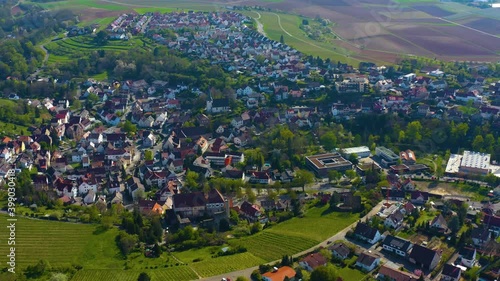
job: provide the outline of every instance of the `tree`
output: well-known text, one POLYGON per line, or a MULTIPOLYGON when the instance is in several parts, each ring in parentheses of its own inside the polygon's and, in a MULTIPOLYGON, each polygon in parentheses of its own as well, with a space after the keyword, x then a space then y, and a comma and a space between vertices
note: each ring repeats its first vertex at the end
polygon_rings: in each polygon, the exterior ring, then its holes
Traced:
POLYGON ((108 39, 108 34, 103 30, 102 30, 97 33, 95 38, 94 39, 96 44, 99 45, 105 45, 107 43, 108 39))
POLYGON ((147 273, 143 272, 138 276, 138 277, 137 281, 150 281, 151 279, 149 275, 147 273))
POLYGON ((193 188, 197 188, 198 184, 199 174, 193 171, 189 171, 186 173, 185 182, 186 187, 193 189, 193 188))
POLYGON ((459 218, 457 216, 453 216, 448 223, 448 226, 454 236, 457 233, 460 228, 459 222, 459 218))
POLYGON ((249 281, 249 279, 243 276, 238 276, 240 277, 237 277, 236 281, 249 281))
POLYGON ((405 134, 407 138, 415 142, 416 141, 421 141, 422 139, 422 128, 423 128, 420 122, 421 121, 412 121, 414 122, 410 122, 407 127, 406 134, 405 134))
POLYGON ((261 273, 257 268, 256 270, 254 270, 251 274, 251 276, 250 276, 253 281, 262 281, 263 279, 261 273))
POLYGON ((123 131, 127 133, 130 136, 132 136, 136 134, 137 130, 137 126, 130 121, 128 120, 126 120, 123 125, 123 131))
POLYGON ((252 189, 251 187, 247 187, 245 191, 245 192, 247 196, 247 198, 250 203, 254 203, 255 202, 257 198, 255 193, 252 189))
POLYGON ((152 151, 150 150, 145 150, 144 154, 144 158, 146 161, 150 161, 154 159, 154 156, 152 151))
POLYGON ((330 151, 334 149, 336 147, 337 143, 337 138, 333 132, 329 131, 321 136, 320 138, 320 142, 323 146, 325 150, 330 151))
POLYGON ((328 177, 330 181, 335 181, 337 184, 339 179, 340 180, 342 176, 343 175, 339 172, 335 170, 330 170, 328 173, 328 177))
POLYGON ((474 139, 472 143, 472 147, 474 151, 482 151, 484 148, 484 139, 482 135, 477 135, 474 139))
POLYGON ((359 163, 358 156, 357 154, 353 153, 354 154, 350 154, 348 160, 355 165, 357 165, 359 163))
POLYGON ((284 39, 283 34, 281 34, 280 39, 280 43, 283 44, 284 44, 284 39))
POLYGON ((51 269, 51 267, 48 261, 46 260, 40 260, 36 265, 32 266, 28 266, 25 272, 26 277, 33 279, 38 278, 45 274, 45 273, 51 269))
POLYGON ((338 276, 338 275, 335 269, 332 265, 328 265, 326 266, 322 266, 318 267, 312 272, 310 277, 310 281, 336 281, 338 276))
POLYGON ((298 170, 296 173, 296 182, 301 184, 304 190, 305 186, 305 185, 310 184, 314 182, 314 175, 313 173, 306 170, 298 170))
POLYGON ((352 180, 353 179, 357 176, 357 173, 353 170, 347 170, 345 173, 345 174, 348 178, 352 180))
POLYGON ((124 256, 127 256, 136 246, 139 240, 137 235, 132 235, 122 231, 117 235, 116 240, 117 244, 120 250, 124 256))

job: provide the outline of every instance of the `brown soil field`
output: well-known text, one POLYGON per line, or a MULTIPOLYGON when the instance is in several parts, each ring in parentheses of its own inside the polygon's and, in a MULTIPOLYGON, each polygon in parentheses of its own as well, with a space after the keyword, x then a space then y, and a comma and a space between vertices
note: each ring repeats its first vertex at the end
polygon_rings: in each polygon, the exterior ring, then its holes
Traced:
POLYGON ((113 17, 117 17, 124 13, 136 13, 132 10, 128 11, 116 11, 106 10, 95 8, 90 8, 83 10, 79 10, 78 13, 80 16, 80 20, 85 21, 89 21, 100 18, 113 17))
POLYGON ((499 35, 500 33, 500 20, 493 19, 487 18, 475 18, 473 19, 469 19, 463 22, 459 22, 462 24, 469 27, 480 30, 484 32, 490 33, 495 35, 499 35))
POLYGON ((453 15, 454 13, 447 11, 437 6, 433 5, 421 5, 417 6, 413 6, 413 8, 424 12, 432 16, 437 17, 445 17, 453 15))

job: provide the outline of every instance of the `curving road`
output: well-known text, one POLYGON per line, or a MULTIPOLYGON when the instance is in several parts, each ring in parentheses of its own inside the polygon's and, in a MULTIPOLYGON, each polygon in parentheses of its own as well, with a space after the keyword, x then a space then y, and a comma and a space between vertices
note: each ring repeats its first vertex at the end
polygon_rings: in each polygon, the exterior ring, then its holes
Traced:
MULTIPOLYGON (((355 222, 348 226, 336 234, 325 240, 319 244, 315 246, 301 252, 293 255, 295 257, 302 256, 313 251, 319 247, 327 247, 329 241, 333 241, 345 239, 346 233, 354 227, 359 222, 355 222)), ((209 277, 201 279, 203 281, 219 281, 223 278, 229 278, 232 280, 236 280, 237 277, 241 276, 250 277, 251 273, 259 267, 257 266, 253 267, 220 275, 216 276, 209 277)), ((382 201, 374 207, 369 213, 359 220, 364 220, 377 214, 380 209, 385 201, 382 201)), ((271 264, 282 261, 281 260, 277 260, 267 263, 271 264)))

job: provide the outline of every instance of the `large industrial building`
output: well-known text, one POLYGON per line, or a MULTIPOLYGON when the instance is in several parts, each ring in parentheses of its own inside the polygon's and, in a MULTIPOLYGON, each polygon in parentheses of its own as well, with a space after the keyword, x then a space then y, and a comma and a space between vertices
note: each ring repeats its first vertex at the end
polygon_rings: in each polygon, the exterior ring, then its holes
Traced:
POLYGON ((464 151, 463 155, 454 154, 450 155, 445 172, 448 174, 476 174, 485 175, 491 172, 490 163, 491 155, 489 154, 477 152, 468 151, 464 151))
POLYGON ((327 177, 329 171, 333 170, 342 171, 353 169, 353 164, 349 161, 342 157, 341 154, 334 152, 336 153, 331 153, 315 155, 306 157, 306 163, 308 167, 320 177, 327 177))
POLYGON ((360 147, 355 147, 345 148, 341 150, 341 151, 344 156, 344 157, 348 157, 353 154, 355 154, 359 157, 361 158, 365 158, 371 156, 371 152, 369 148, 366 146, 358 146, 360 147))

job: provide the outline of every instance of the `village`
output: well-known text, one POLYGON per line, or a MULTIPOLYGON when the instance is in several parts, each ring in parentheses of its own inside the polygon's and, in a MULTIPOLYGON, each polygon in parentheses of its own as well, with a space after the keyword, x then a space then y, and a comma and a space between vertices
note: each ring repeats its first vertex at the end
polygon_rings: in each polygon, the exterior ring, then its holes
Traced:
MULTIPOLYGON (((9 94, 8 99, 50 112, 52 119, 42 126, 32 126, 25 135, 1 137, 0 175, 4 181, 11 169, 32 171, 33 188, 59 200, 65 205, 91 206, 100 205, 106 208, 118 203, 131 211, 137 208, 143 215, 160 214, 169 227, 203 226, 219 229, 234 211, 243 220, 264 225, 277 219, 273 213, 291 210, 296 202, 289 194, 279 193, 271 198, 263 193, 239 195, 277 186, 300 191, 299 204, 316 199, 340 212, 362 212, 365 199, 356 194, 355 188, 338 188, 339 182, 351 187, 353 183, 366 184, 370 173, 376 171, 384 176, 387 184, 380 187, 381 208, 345 234, 346 242, 328 241, 326 247, 337 263, 357 268, 363 272, 377 272, 380 280, 404 281, 438 277, 446 281, 459 281, 464 274, 477 274, 476 265, 484 266, 493 279, 500 276, 500 267, 486 267, 495 262, 487 258, 500 254, 497 240, 500 224, 499 187, 491 187, 479 176, 500 175, 500 167, 488 152, 468 151, 451 154, 445 169, 440 175, 436 168, 417 161, 417 154, 410 149, 398 151, 379 145, 325 148, 323 144, 320 152, 304 156, 304 166, 273 167, 267 155, 255 155, 260 137, 281 125, 293 132, 315 132, 322 122, 346 122, 367 114, 382 115, 400 115, 413 120, 444 120, 458 123, 491 121, 491 131, 500 131, 500 81, 488 82, 488 68, 474 69, 475 79, 463 81, 436 68, 421 69, 418 73, 389 73, 389 68, 371 63, 360 64, 359 68, 338 62, 311 63, 307 57, 283 43, 273 41, 245 26, 251 20, 235 12, 209 13, 185 12, 165 14, 122 15, 107 28, 114 39, 125 40, 131 34, 149 34, 154 41, 194 58, 207 58, 230 73, 250 75, 254 81, 223 96, 184 85, 175 85, 163 80, 98 81, 90 78, 79 85, 79 100, 86 105, 75 109, 68 99, 21 99, 14 93, 9 94), (417 188, 415 181, 468 181, 489 189, 487 203, 469 197, 437 194, 417 188), (339 101, 310 106, 303 102, 334 92, 339 101), (161 28, 176 31, 175 36, 166 38, 155 32, 161 28), (200 182, 207 179, 224 179, 218 188, 200 182), (304 180, 304 171, 314 174, 314 180, 304 180), (352 101, 348 97, 352 94, 360 94, 360 99, 352 101), (197 110, 194 100, 201 104, 202 110, 197 110), (449 82, 460 86, 451 88, 449 82)), ((323 250, 307 255, 298 262, 308 272, 329 262, 323 250)), ((285 266, 263 274, 264 280, 295 276, 295 271, 285 266)))

